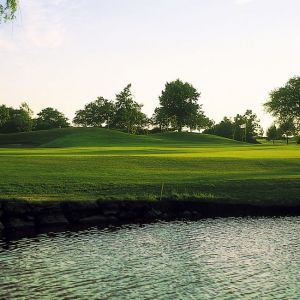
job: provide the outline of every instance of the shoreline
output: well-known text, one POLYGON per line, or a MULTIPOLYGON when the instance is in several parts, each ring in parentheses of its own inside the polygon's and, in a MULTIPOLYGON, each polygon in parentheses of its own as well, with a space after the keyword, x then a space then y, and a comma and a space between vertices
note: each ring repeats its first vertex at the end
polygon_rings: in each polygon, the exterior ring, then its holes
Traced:
POLYGON ((0 237, 9 238, 18 238, 35 235, 41 233, 60 232, 58 231, 85 229, 95 226, 103 228, 110 226, 118 226, 128 224, 145 224, 157 221, 190 220, 198 220, 208 218, 247 217, 270 217, 293 216, 300 216, 300 205, 268 205, 246 204, 238 203, 189 200, 132 201, 128 200, 124 201, 87 201, 33 202, 21 200, 0 200, 0 237))

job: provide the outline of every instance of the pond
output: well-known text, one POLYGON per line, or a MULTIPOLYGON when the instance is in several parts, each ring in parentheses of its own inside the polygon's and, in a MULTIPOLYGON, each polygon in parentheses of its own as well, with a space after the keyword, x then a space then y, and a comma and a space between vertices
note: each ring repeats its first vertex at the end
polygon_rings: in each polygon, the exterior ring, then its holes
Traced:
POLYGON ((26 238, 16 241, 0 240, 0 299, 238 299, 300 299, 300 217, 286 217, 284 218, 237 218, 209 219, 192 222, 184 222, 154 223, 141 226, 135 225, 99 230, 95 228, 78 232, 67 232, 52 234, 44 234, 31 238, 26 238))

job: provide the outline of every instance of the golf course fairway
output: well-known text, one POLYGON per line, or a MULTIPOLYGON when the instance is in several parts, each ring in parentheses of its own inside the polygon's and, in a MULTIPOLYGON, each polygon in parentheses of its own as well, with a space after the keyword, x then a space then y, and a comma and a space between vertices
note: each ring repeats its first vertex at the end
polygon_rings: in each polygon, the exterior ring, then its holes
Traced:
POLYGON ((300 145, 247 144, 215 136, 195 133, 167 133, 143 135, 131 135, 117 131, 98 128, 69 128, 25 133, 0 135, 0 199, 53 200, 94 200, 98 199, 131 200, 158 200, 162 198, 217 200, 243 203, 292 205, 300 204, 300 145))

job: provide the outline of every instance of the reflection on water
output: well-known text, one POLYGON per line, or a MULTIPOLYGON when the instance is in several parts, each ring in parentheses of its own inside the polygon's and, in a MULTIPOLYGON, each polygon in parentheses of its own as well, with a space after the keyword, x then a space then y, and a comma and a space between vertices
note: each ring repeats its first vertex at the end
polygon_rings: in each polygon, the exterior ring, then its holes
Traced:
POLYGON ((300 299, 300 218, 248 219, 230 219, 203 220, 196 222, 182 222, 158 223, 142 226, 130 226, 115 230, 101 230, 93 229, 75 233, 66 232, 53 235, 44 235, 8 243, 0 242, 0 299, 213 299, 300 299))

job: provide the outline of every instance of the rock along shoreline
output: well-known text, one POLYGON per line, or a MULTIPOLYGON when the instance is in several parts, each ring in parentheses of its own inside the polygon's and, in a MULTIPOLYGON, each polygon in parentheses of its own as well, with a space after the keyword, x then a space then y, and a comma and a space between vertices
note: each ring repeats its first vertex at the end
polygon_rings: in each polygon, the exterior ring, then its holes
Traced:
POLYGON ((113 225, 118 226, 118 225, 135 223, 148 223, 156 221, 187 220, 197 220, 205 218, 230 217, 247 217, 300 216, 300 205, 294 206, 290 206, 276 205, 268 206, 245 204, 238 204, 222 202, 213 202, 194 200, 172 200, 150 201, 86 201, 34 202, 19 200, 0 200, 0 237, 20 237, 48 232, 70 230, 75 230, 94 226, 105 227, 113 225))

